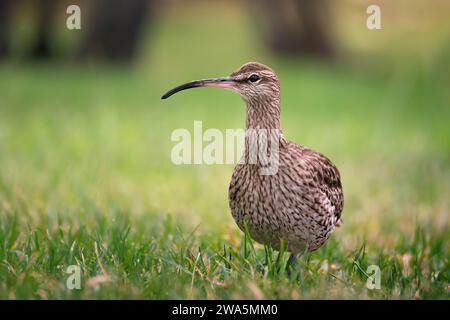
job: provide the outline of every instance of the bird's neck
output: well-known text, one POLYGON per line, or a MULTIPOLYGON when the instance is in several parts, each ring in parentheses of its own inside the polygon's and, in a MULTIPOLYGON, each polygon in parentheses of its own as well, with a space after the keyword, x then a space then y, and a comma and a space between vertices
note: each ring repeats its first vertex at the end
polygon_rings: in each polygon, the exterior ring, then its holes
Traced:
POLYGON ((246 164, 255 165, 251 166, 260 174, 266 175, 276 173, 278 167, 278 162, 279 151, 283 146, 284 139, 280 127, 280 116, 279 99, 268 102, 247 103, 246 125, 246 129, 244 153, 242 161, 246 164), (272 172, 273 168, 276 170, 272 172))
POLYGON ((275 99, 271 101, 257 101, 247 102, 246 115, 246 129, 273 129, 280 130, 280 114, 279 99, 275 99))

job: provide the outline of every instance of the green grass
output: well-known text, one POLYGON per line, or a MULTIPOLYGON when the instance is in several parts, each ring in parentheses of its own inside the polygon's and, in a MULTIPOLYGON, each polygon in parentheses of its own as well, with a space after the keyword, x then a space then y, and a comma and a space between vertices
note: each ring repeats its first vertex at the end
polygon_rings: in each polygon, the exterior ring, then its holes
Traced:
POLYGON ((131 69, 102 66, 31 65, 20 62, 0 65, 0 298, 103 298, 251 298, 296 299, 300 298, 449 299, 449 294, 450 128, 448 43, 440 43, 424 60, 419 53, 397 47, 393 54, 390 45, 378 49, 378 56, 359 57, 358 64, 347 61, 328 67, 311 61, 274 58, 255 41, 244 16, 230 6, 212 23, 207 9, 173 13, 152 32, 137 64, 131 69), (260 60, 273 66, 279 74, 282 87, 282 124, 286 137, 325 153, 334 161, 341 172, 345 194, 344 223, 320 250, 299 258, 298 277, 286 275, 287 252, 276 266, 276 252, 254 243, 239 231, 228 212, 227 189, 233 165, 174 166, 170 160, 170 133, 178 127, 192 130, 194 120, 202 120, 204 128, 243 128, 244 108, 240 98, 229 92, 213 89, 187 91, 167 101, 160 101, 160 95, 171 86, 190 79, 224 75, 247 60, 260 60), (82 267, 82 290, 68 290, 66 269, 70 264, 82 267), (379 265, 381 272, 381 290, 368 290, 366 269, 369 265, 379 265))
POLYGON ((168 216, 154 221, 130 218, 117 212, 108 214, 94 213, 80 225, 79 218, 61 218, 21 227, 13 217, 3 218, 0 238, 2 245, 1 298, 147 298, 151 299, 190 298, 272 298, 276 299, 319 298, 444 298, 446 290, 444 285, 448 280, 442 256, 445 244, 441 236, 431 234, 427 228, 418 228, 412 238, 400 237, 398 243, 390 250, 374 250, 363 245, 352 250, 343 250, 339 242, 334 238, 322 249, 316 253, 304 255, 297 266, 298 276, 288 276, 286 272, 287 254, 276 264, 276 254, 269 248, 256 248, 247 236, 234 239, 223 239, 215 233, 199 233, 196 229, 180 230, 168 216), (83 271, 82 290, 69 290, 65 288, 67 266, 73 264, 80 265, 83 271), (382 290, 367 290, 365 286, 367 278, 366 269, 369 264, 378 264, 382 271, 382 290), (98 281, 97 275, 107 275, 98 281))

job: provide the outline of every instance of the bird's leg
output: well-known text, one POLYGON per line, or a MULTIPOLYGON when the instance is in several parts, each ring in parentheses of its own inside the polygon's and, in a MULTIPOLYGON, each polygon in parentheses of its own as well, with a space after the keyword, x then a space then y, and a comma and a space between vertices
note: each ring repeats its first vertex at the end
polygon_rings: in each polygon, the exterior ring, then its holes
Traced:
POLYGON ((295 256, 292 252, 288 260, 288 266, 294 267, 296 266, 298 261, 297 260, 296 254, 295 256))
POLYGON ((293 271, 297 271, 293 273, 297 275, 297 277, 299 276, 298 271, 296 267, 298 267, 298 263, 297 258, 295 254, 291 253, 287 263, 287 269, 286 267, 288 277, 291 278, 293 274, 292 270, 293 271))

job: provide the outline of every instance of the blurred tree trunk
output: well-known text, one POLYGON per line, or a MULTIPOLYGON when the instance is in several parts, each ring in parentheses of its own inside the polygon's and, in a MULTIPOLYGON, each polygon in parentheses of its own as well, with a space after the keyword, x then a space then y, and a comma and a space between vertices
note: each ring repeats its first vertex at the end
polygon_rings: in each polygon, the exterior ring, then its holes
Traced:
POLYGON ((262 29, 263 37, 266 43, 275 53, 314 56, 322 58, 329 58, 333 56, 333 46, 329 32, 330 28, 329 22, 330 16, 327 5, 327 0, 281 0, 277 1, 269 0, 251 0, 251 5, 256 8, 257 16, 262 29))
POLYGON ((49 59, 52 55, 50 47, 50 35, 53 22, 54 12, 54 1, 50 0, 40 0, 35 4, 36 10, 37 28, 37 32, 33 46, 31 49, 31 58, 36 59, 49 59))
POLYGON ((86 24, 82 21, 82 29, 85 34, 78 52, 76 55, 77 60, 84 60, 92 57, 114 62, 130 62, 135 54, 140 34, 146 14, 150 11, 154 0, 89 0, 90 10, 86 24))
MULTIPOLYGON (((33 39, 34 42, 31 47, 31 51, 29 55, 30 58, 44 58, 46 59, 51 57, 50 42, 50 33, 53 21, 53 10, 54 2, 51 0, 40 0, 31 2, 32 6, 32 10, 37 20, 36 35, 33 39)), ((10 0, 0 0, 0 57, 7 56, 10 52, 10 36, 11 18, 13 6, 17 4, 10 0)))
POLYGON ((9 0, 0 0, 0 58, 2 58, 8 56, 9 54, 10 47, 9 46, 9 21, 10 7, 11 1, 9 0))

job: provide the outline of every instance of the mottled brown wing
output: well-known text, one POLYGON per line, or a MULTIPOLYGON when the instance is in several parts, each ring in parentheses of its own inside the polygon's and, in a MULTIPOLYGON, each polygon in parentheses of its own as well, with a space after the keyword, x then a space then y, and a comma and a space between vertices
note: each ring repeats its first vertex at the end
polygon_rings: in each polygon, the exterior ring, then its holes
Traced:
POLYGON ((314 182, 317 186, 326 196, 334 208, 334 214, 337 221, 339 221, 342 213, 344 203, 344 199, 340 177, 340 173, 334 164, 325 156, 313 150, 306 148, 302 148, 301 151, 302 158, 305 159, 312 168, 314 182))

